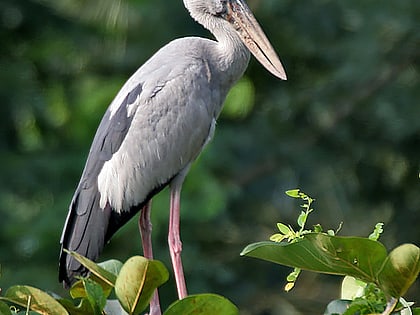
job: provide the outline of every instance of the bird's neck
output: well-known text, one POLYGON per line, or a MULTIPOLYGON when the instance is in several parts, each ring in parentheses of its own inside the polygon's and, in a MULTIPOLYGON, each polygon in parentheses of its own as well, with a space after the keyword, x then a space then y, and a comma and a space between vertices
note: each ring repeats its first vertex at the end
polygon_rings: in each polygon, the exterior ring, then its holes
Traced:
POLYGON ((248 64, 250 57, 250 52, 243 43, 238 34, 228 22, 221 19, 218 20, 213 18, 206 14, 202 14, 199 10, 190 10, 190 14, 196 21, 202 25, 212 33, 216 39, 217 43, 217 49, 212 52, 214 60, 214 65, 217 65, 219 72, 224 74, 220 79, 228 89, 242 76, 248 64))
POLYGON ((220 32, 220 34, 214 34, 218 43, 219 52, 221 60, 227 67, 234 67, 238 68, 237 70, 241 72, 238 76, 241 76, 245 70, 248 64, 250 56, 249 50, 245 46, 242 41, 236 33, 230 33, 228 32, 224 33, 220 32))
POLYGON ((223 76, 226 81, 226 85, 230 88, 243 74, 247 67, 250 57, 250 53, 240 38, 235 32, 231 32, 230 29, 219 29, 215 30, 211 30, 217 41, 217 47, 216 51, 218 62, 219 71, 224 74, 223 76))

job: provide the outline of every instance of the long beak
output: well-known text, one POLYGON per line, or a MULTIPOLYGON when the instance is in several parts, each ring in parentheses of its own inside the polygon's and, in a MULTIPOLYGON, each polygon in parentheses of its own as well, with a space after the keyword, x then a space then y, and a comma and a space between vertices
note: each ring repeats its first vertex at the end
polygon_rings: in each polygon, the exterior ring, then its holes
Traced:
POLYGON ((270 72, 277 77, 284 80, 287 80, 287 76, 279 58, 273 48, 251 11, 243 0, 231 0, 227 2, 229 9, 227 13, 226 18, 235 28, 239 34, 243 42, 260 63, 270 72))

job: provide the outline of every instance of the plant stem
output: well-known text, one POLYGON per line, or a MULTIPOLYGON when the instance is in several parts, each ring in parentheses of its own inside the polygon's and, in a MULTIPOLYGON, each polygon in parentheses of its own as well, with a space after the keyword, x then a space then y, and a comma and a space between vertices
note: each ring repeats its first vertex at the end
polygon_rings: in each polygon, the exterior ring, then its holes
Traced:
POLYGON ((398 299, 395 298, 391 298, 389 302, 387 304, 386 308, 383 313, 380 314, 382 315, 390 315, 394 309, 397 304, 398 300, 398 299))

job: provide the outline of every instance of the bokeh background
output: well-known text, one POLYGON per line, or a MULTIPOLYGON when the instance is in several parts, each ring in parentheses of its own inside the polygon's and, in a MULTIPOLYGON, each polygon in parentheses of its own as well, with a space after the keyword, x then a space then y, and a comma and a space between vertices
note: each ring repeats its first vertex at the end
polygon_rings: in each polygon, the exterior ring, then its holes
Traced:
MULTIPOLYGON (((403 242, 420 243, 420 0, 383 1, 375 0, 332 1, 326 0, 249 0, 249 4, 285 65, 289 80, 284 82, 273 77, 253 59, 244 77, 230 94, 220 118, 214 139, 193 166, 185 184, 182 199, 182 220, 183 256, 190 293, 214 292, 226 296, 239 306, 242 314, 321 314, 328 302, 339 296, 341 278, 303 272, 294 290, 284 293, 285 276, 291 269, 239 256, 242 249, 249 243, 268 239, 276 230, 276 221, 294 223, 299 211, 299 203, 285 196, 284 191, 298 187, 316 199, 309 224, 321 223, 325 228, 336 228, 343 221, 342 235, 368 236, 377 222, 385 222, 385 232, 381 239, 389 250, 403 242)), ((0 286, 3 291, 13 284, 26 284, 66 295, 57 280, 59 240, 69 203, 82 171, 95 130, 107 106, 127 78, 160 47, 174 38, 191 35, 207 37, 212 36, 189 17, 180 0, 2 0, 0 5, 0 286)), ((115 236, 104 252, 102 259, 115 258, 122 260, 142 252, 135 219, 115 236)), ((170 267, 166 238, 168 214, 168 194, 165 190, 154 202, 153 216, 155 256, 170 267)), ((172 277, 161 289, 162 305, 167 306, 177 297, 172 277)), ((409 292, 406 299, 420 301, 419 282, 409 292)))

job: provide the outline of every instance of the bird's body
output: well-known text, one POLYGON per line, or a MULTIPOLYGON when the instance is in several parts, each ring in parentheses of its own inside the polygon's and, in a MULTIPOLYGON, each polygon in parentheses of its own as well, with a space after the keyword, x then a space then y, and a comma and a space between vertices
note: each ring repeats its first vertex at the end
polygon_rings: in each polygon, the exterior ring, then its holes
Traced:
MULTIPOLYGON (((150 211, 150 199, 167 185, 171 185, 171 206, 169 242, 180 298, 186 295, 185 283, 178 285, 183 275, 180 257, 181 245, 179 237, 179 197, 182 183, 191 163, 196 159, 213 134, 216 121, 229 90, 245 71, 250 57, 249 49, 268 70, 277 76, 285 79, 284 71, 278 58, 247 7, 241 0, 183 0, 192 17, 212 32, 216 40, 193 37, 188 37, 174 40, 162 48, 137 70, 123 86, 107 110, 99 126, 91 147, 84 171, 71 203, 61 240, 62 248, 60 259, 60 281, 68 285, 74 282, 75 276, 87 274, 87 270, 62 249, 75 251, 93 260, 97 259, 105 244, 117 230, 142 209, 150 211)), ((145 227, 148 223, 143 223, 142 235, 151 232, 145 227)), ((150 238, 142 247, 150 247, 150 238)), ((148 221, 147 213, 141 220, 148 221)))
MULTIPOLYGON (((71 233, 63 233, 62 243, 68 248, 77 252, 81 251, 94 260, 98 257, 100 250, 116 230, 140 210, 151 197, 163 188, 194 161, 213 134, 216 120, 221 110, 223 102, 231 85, 243 74, 249 59, 249 51, 243 46, 242 64, 235 64, 237 70, 229 78, 221 75, 229 65, 233 56, 226 56, 226 52, 221 51, 222 56, 216 56, 218 42, 200 38, 191 37, 174 40, 162 48, 141 67, 133 75, 124 85, 107 110, 101 122, 92 144, 84 171, 71 205, 66 227, 80 229, 71 233), (218 69, 214 68, 214 60, 224 57, 227 64, 218 69), (162 60, 172 60, 160 56, 176 56, 176 63, 169 62, 165 64, 162 60), (132 139, 135 141, 122 141, 125 139, 132 139), (179 143, 179 139, 183 139, 183 143, 179 143)), ((70 259, 74 265, 75 274, 79 274, 84 269, 76 260, 70 259)), ((61 279, 71 284, 74 278, 67 279, 62 272, 61 279)), ((62 258, 71 258, 63 253, 62 258)))

